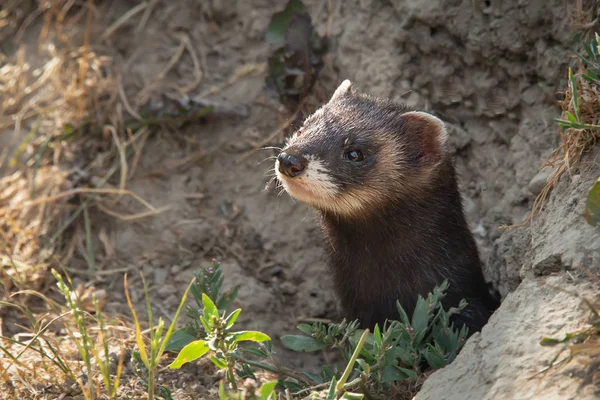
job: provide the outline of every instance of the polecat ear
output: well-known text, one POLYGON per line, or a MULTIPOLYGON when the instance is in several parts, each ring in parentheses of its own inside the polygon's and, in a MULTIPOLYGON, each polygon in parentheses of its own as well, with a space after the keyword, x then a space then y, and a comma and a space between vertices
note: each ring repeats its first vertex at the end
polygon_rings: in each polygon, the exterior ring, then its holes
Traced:
POLYGON ((342 97, 346 95, 350 94, 351 88, 352 88, 352 84, 350 80, 346 79, 339 86, 334 93, 331 98, 331 100, 334 100, 342 97))
POLYGON ((416 138, 418 150, 418 157, 426 163, 436 163, 441 159, 445 152, 445 146, 447 141, 448 135, 445 125, 442 120, 426 112, 413 111, 402 114, 402 118, 406 124, 406 130, 412 138, 416 138))

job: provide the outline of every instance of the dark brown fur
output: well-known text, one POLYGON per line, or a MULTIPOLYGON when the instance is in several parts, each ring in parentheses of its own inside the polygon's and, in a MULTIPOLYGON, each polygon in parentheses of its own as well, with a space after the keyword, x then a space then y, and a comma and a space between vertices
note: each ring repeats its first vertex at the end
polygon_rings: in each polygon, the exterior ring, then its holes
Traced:
POLYGON ((476 245, 464 218, 453 167, 448 158, 443 163, 430 190, 420 196, 391 202, 380 212, 365 219, 346 218, 320 211, 321 223, 330 243, 330 257, 335 286, 342 305, 351 318, 358 318, 363 326, 372 328, 376 322, 381 324, 387 319, 398 319, 396 304, 397 299, 410 316, 419 294, 425 296, 437 285, 447 279, 450 283, 448 293, 443 302, 445 307, 456 307, 464 297, 469 304, 454 320, 457 325, 466 324, 472 333, 481 329, 498 305, 497 301, 490 296, 483 275, 476 245))
MULTIPOLYGON (((410 316, 419 295, 425 296, 444 280, 448 280, 450 285, 444 304, 446 308, 458 306, 461 299, 466 299, 469 305, 453 319, 458 326, 466 324, 472 333, 481 329, 498 305, 498 300, 491 296, 483 276, 477 247, 465 220, 452 159, 445 148, 445 133, 440 121, 432 117, 414 117, 402 106, 389 101, 338 90, 330 102, 306 121, 302 130, 290 142, 283 152, 305 162, 307 156, 317 157, 323 165, 319 171, 338 187, 339 193, 328 201, 311 203, 319 212, 322 227, 329 242, 331 265, 336 291, 349 318, 358 318, 363 326, 372 328, 375 323, 383 324, 386 319, 398 319, 397 299, 410 316), (366 159, 359 163, 350 163, 340 157, 345 148, 361 148, 366 159), (368 203, 364 208, 336 208, 335 203, 345 196, 368 203)), ((280 179, 291 180, 299 178, 279 174, 280 179)))

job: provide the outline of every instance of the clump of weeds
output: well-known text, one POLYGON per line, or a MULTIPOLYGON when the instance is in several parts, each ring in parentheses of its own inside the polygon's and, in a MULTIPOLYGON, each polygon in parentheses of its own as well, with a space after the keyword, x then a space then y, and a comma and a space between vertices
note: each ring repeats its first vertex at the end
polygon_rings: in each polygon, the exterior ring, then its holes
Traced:
POLYGON ((181 348, 177 357, 169 366, 176 369, 199 358, 208 357, 222 373, 229 386, 230 393, 224 398, 246 398, 241 394, 250 387, 257 399, 267 398, 272 394, 271 389, 279 391, 286 398, 374 398, 399 392, 407 396, 415 393, 429 371, 443 367, 452 362, 465 342, 468 333, 466 328, 456 329, 450 320, 451 316, 466 307, 464 301, 455 308, 444 310, 441 302, 449 285, 446 281, 425 298, 420 296, 411 319, 398 303, 399 320, 387 321, 382 328, 376 326, 373 332, 358 329, 358 321, 343 321, 337 324, 316 323, 298 325, 302 335, 283 336, 282 342, 285 347, 298 352, 314 352, 329 348, 339 350, 346 366, 342 371, 335 366, 325 365, 319 373, 299 372, 278 365, 274 359, 270 338, 260 331, 234 331, 234 325, 242 310, 225 311, 235 290, 224 294, 219 293, 223 277, 218 264, 214 264, 197 275, 198 281, 191 287, 199 308, 190 308, 187 315, 191 319, 197 319, 198 325, 188 323, 180 332, 186 334, 172 343, 173 349, 181 348), (263 371, 278 378, 274 381, 264 382, 262 387, 256 371, 263 371), (255 343, 249 347, 242 342, 255 343))

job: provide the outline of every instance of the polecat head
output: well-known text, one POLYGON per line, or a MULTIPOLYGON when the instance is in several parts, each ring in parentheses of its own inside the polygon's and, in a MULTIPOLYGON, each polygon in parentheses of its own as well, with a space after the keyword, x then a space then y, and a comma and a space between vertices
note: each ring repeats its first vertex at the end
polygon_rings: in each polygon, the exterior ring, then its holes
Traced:
POLYGON ((429 187, 436 170, 447 157, 445 146, 447 135, 443 122, 429 113, 410 111, 396 103, 353 92, 351 81, 345 80, 337 89, 329 102, 306 119, 302 127, 294 133, 277 159, 275 169, 279 181, 291 196, 320 210, 346 216, 359 216, 387 205, 391 201, 407 196, 415 196, 429 187))

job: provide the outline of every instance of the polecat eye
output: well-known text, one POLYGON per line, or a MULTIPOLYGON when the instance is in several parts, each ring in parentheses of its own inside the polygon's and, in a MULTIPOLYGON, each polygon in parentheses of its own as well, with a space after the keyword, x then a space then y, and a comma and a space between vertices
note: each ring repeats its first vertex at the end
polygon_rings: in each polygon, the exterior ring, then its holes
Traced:
POLYGON ((363 160, 365 158, 364 157, 363 153, 359 150, 352 150, 345 153, 345 157, 349 160, 358 162, 363 160))

